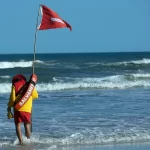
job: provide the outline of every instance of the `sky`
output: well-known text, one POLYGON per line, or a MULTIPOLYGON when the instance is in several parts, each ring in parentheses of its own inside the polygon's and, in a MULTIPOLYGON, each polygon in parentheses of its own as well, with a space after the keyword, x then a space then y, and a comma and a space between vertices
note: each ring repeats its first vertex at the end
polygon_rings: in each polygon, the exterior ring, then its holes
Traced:
POLYGON ((150 0, 30 0, 26 0, 22 1, 18 0, 1 0, 0 11, 0 54, 30 53, 33 53, 34 49, 34 38, 36 27, 36 22, 39 6, 41 4, 45 5, 53 10, 59 14, 59 16, 69 23, 72 27, 73 30, 71 31, 67 28, 45 30, 41 30, 37 32, 36 53, 75 53, 82 52, 80 53, 91 52, 119 52, 142 51, 150 51, 150 0))

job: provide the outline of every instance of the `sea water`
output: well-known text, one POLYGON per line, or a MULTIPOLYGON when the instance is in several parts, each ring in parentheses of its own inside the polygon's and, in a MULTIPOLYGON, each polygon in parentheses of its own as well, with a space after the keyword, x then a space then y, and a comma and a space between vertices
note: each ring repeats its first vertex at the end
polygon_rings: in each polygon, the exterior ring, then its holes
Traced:
MULTIPOLYGON (((32 121, 32 135, 30 140, 27 140, 23 134, 23 138, 25 145, 30 146, 26 149, 58 149, 62 147, 79 146, 102 145, 132 143, 139 143, 148 142, 150 139, 150 53, 146 52, 132 53, 88 53, 66 54, 36 54, 35 71, 38 77, 36 88, 39 94, 39 98, 33 102, 32 121)), ((13 119, 7 119, 7 105, 11 88, 11 81, 13 76, 20 73, 24 75, 29 79, 32 72, 32 68, 33 54, 18 54, 14 55, 0 55, 0 128, 0 149, 16 149, 18 141, 15 133, 15 129, 13 119)), ((24 135, 24 129, 22 124, 22 131, 24 135)))

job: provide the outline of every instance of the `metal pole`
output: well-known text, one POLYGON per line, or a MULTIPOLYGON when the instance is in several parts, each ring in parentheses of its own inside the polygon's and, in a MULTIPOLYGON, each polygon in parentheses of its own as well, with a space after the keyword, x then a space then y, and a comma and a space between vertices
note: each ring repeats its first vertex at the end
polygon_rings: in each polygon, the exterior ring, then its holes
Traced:
MULTIPOLYGON (((32 67, 32 72, 34 75, 34 65, 35 59, 36 47, 36 43, 37 35, 38 27, 37 29, 38 25, 39 19, 40 10, 40 6, 42 5, 39 5, 38 16, 37 16, 36 29, 35 35, 34 46, 34 55, 32 67)), ((32 108, 31 110, 31 133, 32 131, 32 108)))
POLYGON ((37 16, 36 29, 35 35, 34 46, 34 55, 32 67, 32 72, 34 75, 34 66, 35 58, 36 48, 36 44, 37 34, 38 28, 37 30, 39 20, 40 8, 41 5, 39 5, 38 16, 37 16))

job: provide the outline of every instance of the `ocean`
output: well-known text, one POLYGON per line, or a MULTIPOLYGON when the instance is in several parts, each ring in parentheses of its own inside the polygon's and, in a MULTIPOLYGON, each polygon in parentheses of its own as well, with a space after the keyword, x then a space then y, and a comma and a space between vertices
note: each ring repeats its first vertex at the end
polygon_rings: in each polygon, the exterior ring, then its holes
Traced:
MULTIPOLYGON (((36 150, 45 149, 45 150, 52 149, 70 150, 71 149, 83 149, 87 146, 97 146, 126 144, 143 143, 150 141, 150 52, 123 52, 121 53, 80 53, 46 54, 36 54, 35 71, 38 77, 36 88, 39 94, 39 98, 33 102, 32 123, 32 135, 30 140, 28 140, 23 136, 26 149, 36 150)), ((17 74, 24 74, 28 80, 32 72, 32 68, 33 54, 0 54, 0 113, 0 149, 4 149, 9 150, 18 149, 20 148, 16 145, 18 141, 15 133, 15 129, 13 119, 7 119, 7 105, 11 88, 11 81, 13 76, 17 74)), ((22 130, 24 134, 23 125, 22 130)))

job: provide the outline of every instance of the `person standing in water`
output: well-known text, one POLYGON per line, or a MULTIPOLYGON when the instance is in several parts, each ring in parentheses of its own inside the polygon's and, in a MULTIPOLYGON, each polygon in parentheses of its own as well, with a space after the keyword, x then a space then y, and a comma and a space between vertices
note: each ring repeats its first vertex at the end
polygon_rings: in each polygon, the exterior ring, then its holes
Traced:
POLYGON ((31 124, 32 124, 31 120, 32 102, 33 100, 38 98, 38 93, 35 88, 33 90, 31 94, 23 105, 18 109, 15 108, 15 106, 23 96, 24 93, 25 95, 25 86, 29 85, 29 82, 27 82, 25 77, 23 75, 19 74, 18 74, 14 76, 12 80, 12 87, 10 95, 10 98, 8 104, 8 109, 7 107, 8 115, 7 113, 8 119, 13 118, 14 118, 14 121, 16 130, 16 134, 18 138, 19 142, 19 145, 22 145, 23 143, 21 128, 21 123, 24 123, 25 134, 28 139, 30 138, 31 132, 31 124), (11 112, 11 108, 15 109, 14 110, 14 117, 13 114, 11 112))

